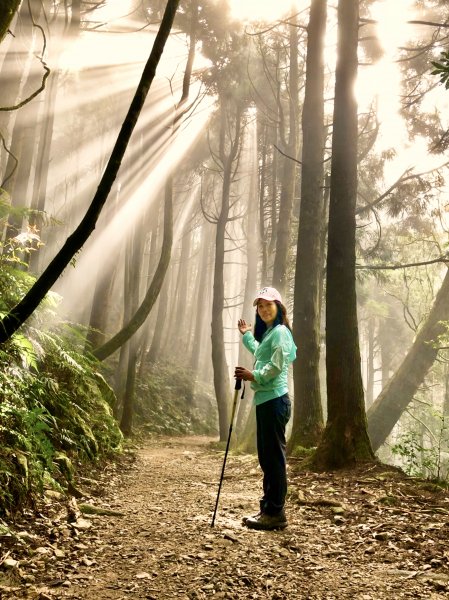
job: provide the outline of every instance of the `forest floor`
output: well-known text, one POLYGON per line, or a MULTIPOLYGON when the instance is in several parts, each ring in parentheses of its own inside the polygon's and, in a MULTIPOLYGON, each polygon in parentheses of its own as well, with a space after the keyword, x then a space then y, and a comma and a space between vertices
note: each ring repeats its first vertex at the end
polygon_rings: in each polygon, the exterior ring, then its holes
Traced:
POLYGON ((262 532, 247 530, 241 523, 242 516, 257 512, 261 478, 255 456, 229 454, 215 527, 211 523, 223 455, 208 438, 192 437, 151 439, 135 452, 80 481, 80 487, 86 486, 88 497, 69 501, 51 492, 37 514, 27 513, 10 525, 11 531, 0 536, 0 598, 5 599, 70 599, 74 600, 181 599, 356 599, 367 600, 409 598, 449 598, 449 494, 384 465, 367 465, 356 470, 323 474, 299 473, 296 460, 289 463, 288 528, 282 531, 262 532), (90 504, 108 514, 85 514, 90 504))

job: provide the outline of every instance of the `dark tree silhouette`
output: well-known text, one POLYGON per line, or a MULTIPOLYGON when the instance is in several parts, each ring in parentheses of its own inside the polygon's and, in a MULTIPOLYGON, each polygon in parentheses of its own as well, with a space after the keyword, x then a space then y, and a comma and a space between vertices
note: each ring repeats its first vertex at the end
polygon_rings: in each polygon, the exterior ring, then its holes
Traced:
POLYGON ((361 371, 357 316, 355 264, 355 244, 356 222, 355 212, 357 192, 357 105, 354 95, 354 84, 357 74, 358 61, 357 56, 359 13, 359 0, 338 0, 338 39, 333 128, 327 269, 326 302, 326 354, 328 409, 328 419, 325 431, 313 459, 319 468, 338 468, 352 464, 359 460, 372 459, 374 455, 368 438, 361 371))
POLYGON ((295 407, 292 433, 289 444, 292 448, 296 445, 307 447, 316 446, 324 429, 321 401, 319 373, 320 345, 320 284, 323 262, 321 243, 321 231, 325 226, 322 221, 324 195, 323 190, 324 168, 323 164, 325 132, 324 127, 324 62, 323 58, 327 11, 327 0, 314 0, 311 5, 308 33, 305 94, 302 116, 303 143, 302 148, 301 185, 301 199, 296 261, 294 307, 293 314, 293 335, 299 342, 299 358, 293 363, 294 371, 295 407))

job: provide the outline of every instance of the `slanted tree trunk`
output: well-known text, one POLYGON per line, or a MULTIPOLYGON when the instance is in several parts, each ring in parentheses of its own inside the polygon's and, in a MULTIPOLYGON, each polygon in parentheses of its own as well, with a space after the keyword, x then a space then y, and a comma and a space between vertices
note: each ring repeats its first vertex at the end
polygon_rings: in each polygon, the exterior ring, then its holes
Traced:
POLYGON ((123 123, 112 153, 96 193, 88 210, 75 231, 70 235, 61 249, 23 299, 4 317, 0 321, 0 343, 7 341, 29 317, 35 310, 74 256, 82 247, 95 228, 100 213, 108 196, 119 169, 129 141, 156 73, 156 69, 168 38, 178 6, 179 0, 168 0, 162 21, 140 81, 128 112, 123 123))
POLYGON ((298 37, 297 16, 291 18, 290 29, 290 60, 289 83, 290 102, 288 143, 285 150, 288 157, 284 157, 284 163, 278 221, 276 251, 273 269, 272 284, 280 291, 281 295, 285 295, 287 286, 288 264, 290 242, 292 209, 295 192, 296 174, 296 166, 297 146, 297 122, 299 77, 298 66, 298 37))
POLYGON ((438 338, 448 330, 445 324, 449 319, 449 270, 444 279, 428 317, 418 333, 410 349, 401 364, 367 412, 369 434, 373 448, 376 450, 383 444, 401 415, 410 403, 438 354, 438 338))
POLYGON ((354 86, 357 74, 357 57, 359 6, 358 0, 338 0, 338 37, 336 79, 333 124, 331 179, 327 266, 326 305, 326 363, 327 371, 328 419, 325 431, 313 459, 318 468, 338 468, 351 465, 358 461, 370 459, 374 457, 368 438, 361 371, 357 316, 355 264, 355 241, 356 223, 355 212, 357 192, 357 107, 354 95, 354 86))
POLYGON ((289 444, 292 450, 295 446, 310 447, 317 446, 324 427, 321 399, 319 371, 320 355, 320 283, 322 266, 321 238, 323 205, 324 149, 325 136, 324 121, 324 41, 327 13, 325 0, 313 0, 311 7, 308 34, 305 93, 302 120, 303 139, 301 177, 301 199, 296 262, 293 319, 293 337, 298 341, 299 351, 297 360, 293 362, 294 372, 294 415, 292 432, 289 444))

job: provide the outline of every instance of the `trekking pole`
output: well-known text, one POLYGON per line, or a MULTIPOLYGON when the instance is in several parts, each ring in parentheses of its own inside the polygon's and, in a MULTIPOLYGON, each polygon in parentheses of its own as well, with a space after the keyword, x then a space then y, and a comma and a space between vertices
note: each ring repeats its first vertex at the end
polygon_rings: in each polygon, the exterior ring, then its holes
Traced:
POLYGON ((238 398, 238 394, 241 387, 242 379, 236 379, 235 384, 235 389, 231 417, 229 431, 225 453, 218 490, 214 511, 211 524, 211 527, 214 527, 215 519, 217 511, 221 489, 222 484, 224 476, 225 468, 230 442, 238 398))

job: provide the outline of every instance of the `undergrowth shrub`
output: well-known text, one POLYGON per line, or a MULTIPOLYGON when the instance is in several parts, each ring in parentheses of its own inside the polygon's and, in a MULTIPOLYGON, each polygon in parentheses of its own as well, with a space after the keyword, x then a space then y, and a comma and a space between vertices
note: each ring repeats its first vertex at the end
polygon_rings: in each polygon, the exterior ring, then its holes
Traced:
POLYGON ((42 493, 44 483, 57 486, 56 481, 63 485, 69 477, 66 465, 96 460, 101 457, 120 450, 122 437, 109 405, 103 397, 102 389, 106 384, 89 359, 70 347, 70 338, 51 333, 34 332, 36 338, 28 338, 37 350, 34 358, 35 366, 17 360, 16 353, 7 351, 14 346, 14 338, 5 350, 0 352, 0 512, 9 511, 33 500, 36 493, 42 493), (63 455, 68 460, 60 460, 63 455))
POLYGON ((215 434, 217 430, 216 404, 212 389, 210 389, 203 383, 196 381, 189 370, 170 363, 159 363, 147 366, 142 377, 136 382, 136 425, 151 433, 174 435, 197 434, 215 434))
MULTIPOLYGON (((35 497, 47 486, 64 487, 73 474, 73 468, 84 462, 91 461, 120 450, 123 439, 108 401, 115 395, 97 370, 98 363, 84 354, 83 337, 74 326, 60 325, 57 331, 49 332, 42 322, 53 318, 59 300, 56 294, 49 293, 31 321, 0 348, 0 514, 11 513, 34 501, 35 497)), ((0 315, 6 314, 33 282, 33 277, 20 268, 24 266, 10 251, 0 254, 0 315)))

